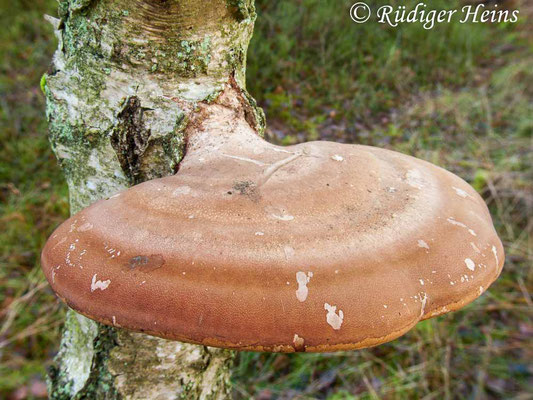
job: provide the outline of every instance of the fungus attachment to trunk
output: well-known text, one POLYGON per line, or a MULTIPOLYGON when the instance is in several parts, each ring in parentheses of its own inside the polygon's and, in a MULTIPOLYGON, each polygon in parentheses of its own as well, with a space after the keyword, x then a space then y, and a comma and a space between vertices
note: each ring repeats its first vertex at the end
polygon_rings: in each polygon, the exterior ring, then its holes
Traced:
POLYGON ((462 179, 425 161, 391 151, 372 147, 324 142, 312 142, 286 147, 271 145, 259 137, 248 122, 237 91, 229 85, 214 103, 199 105, 198 119, 189 123, 187 152, 176 175, 143 183, 94 204, 71 217, 54 232, 42 252, 42 267, 55 293, 71 307, 98 322, 175 340, 233 349, 284 352, 322 352, 375 346, 401 336, 419 321, 461 308, 484 292, 500 273, 505 256, 487 208, 480 196, 462 179))

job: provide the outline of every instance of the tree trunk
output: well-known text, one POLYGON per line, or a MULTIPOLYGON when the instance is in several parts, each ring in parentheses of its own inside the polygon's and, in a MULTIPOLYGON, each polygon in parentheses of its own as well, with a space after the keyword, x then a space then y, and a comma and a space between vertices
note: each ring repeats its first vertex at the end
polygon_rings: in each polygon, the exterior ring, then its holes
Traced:
MULTIPOLYGON (((71 212, 75 213, 93 202, 139 182, 175 173, 186 150, 186 130, 193 120, 200 101, 208 107, 229 84, 240 91, 252 126, 260 135, 265 125, 262 112, 245 90, 245 64, 247 47, 252 34, 255 15, 253 0, 59 0, 59 19, 49 18, 55 26, 59 45, 49 71, 43 76, 42 85, 46 95, 51 145, 65 174, 69 187, 71 212)), ((49 393, 51 398, 127 399, 226 398, 230 396, 229 375, 233 354, 229 351, 175 342, 102 325, 68 310, 60 351, 50 372, 49 393)))

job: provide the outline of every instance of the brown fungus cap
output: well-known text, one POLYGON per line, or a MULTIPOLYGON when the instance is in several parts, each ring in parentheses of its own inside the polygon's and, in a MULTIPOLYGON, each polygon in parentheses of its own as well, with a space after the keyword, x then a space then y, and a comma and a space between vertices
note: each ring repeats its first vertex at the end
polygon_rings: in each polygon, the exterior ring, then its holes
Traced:
POLYGON ((227 348, 266 351, 329 351, 367 347, 390 341, 413 327, 418 321, 458 309, 478 297, 500 274, 504 259, 502 244, 495 233, 487 207, 477 193, 462 179, 425 161, 383 149, 326 142, 313 142, 287 147, 274 146, 259 138, 232 104, 231 96, 224 94, 226 103, 205 106, 203 118, 190 134, 187 153, 176 175, 145 182, 92 205, 63 223, 48 240, 42 255, 42 267, 55 292, 72 308, 97 321, 166 338, 227 348))

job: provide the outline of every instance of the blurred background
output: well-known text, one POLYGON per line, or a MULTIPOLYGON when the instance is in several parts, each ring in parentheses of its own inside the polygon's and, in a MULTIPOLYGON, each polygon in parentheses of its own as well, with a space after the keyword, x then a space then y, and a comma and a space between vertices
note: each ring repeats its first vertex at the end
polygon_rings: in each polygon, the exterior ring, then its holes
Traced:
MULTIPOLYGON (((426 31, 417 23, 392 28, 372 20, 356 25, 347 13, 353 1, 333 0, 257 0, 258 18, 248 57, 248 89, 266 112, 268 122, 267 139, 282 144, 321 139, 385 147, 410 154, 442 166, 467 180, 485 198, 506 251, 506 263, 501 277, 482 297, 461 311, 422 322, 400 339, 373 349, 343 353, 281 355, 240 352, 235 364, 233 378, 235 399, 494 399, 533 399, 532 249, 533 161, 533 1, 498 1, 500 7, 520 10, 517 24, 459 24, 459 19, 426 31)), ((68 216, 67 187, 48 144, 40 79, 47 68, 56 45, 51 26, 43 19, 44 14, 56 15, 56 0, 0 0, 0 265, 0 399, 29 399, 46 397, 45 372, 58 348, 64 309, 48 287, 39 266, 40 250, 51 231, 68 216)), ((454 9, 477 1, 451 0, 427 0, 428 8, 454 9)), ((416 5, 417 1, 373 1, 369 5, 416 5)))

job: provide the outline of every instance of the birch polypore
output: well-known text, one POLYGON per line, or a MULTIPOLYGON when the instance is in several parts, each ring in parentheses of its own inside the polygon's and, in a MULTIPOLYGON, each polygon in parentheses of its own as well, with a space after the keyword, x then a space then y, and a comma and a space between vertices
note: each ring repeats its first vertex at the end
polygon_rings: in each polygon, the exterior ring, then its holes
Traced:
POLYGON ((226 348, 265 351, 330 351, 360 348, 387 342, 405 333, 419 321, 460 308, 478 297, 500 274, 504 258, 502 245, 496 234, 487 207, 478 194, 462 179, 425 161, 391 151, 371 147, 323 142, 312 142, 286 147, 273 146, 259 137, 247 118, 246 102, 237 86, 229 83, 214 102, 202 102, 186 130, 187 148, 176 175, 142 183, 94 204, 70 218, 54 232, 43 251, 42 265, 53 289, 72 309, 103 323, 176 340, 226 348))

